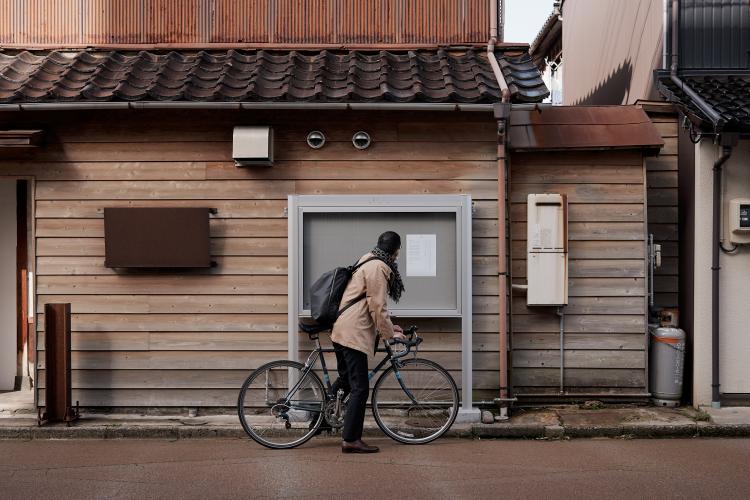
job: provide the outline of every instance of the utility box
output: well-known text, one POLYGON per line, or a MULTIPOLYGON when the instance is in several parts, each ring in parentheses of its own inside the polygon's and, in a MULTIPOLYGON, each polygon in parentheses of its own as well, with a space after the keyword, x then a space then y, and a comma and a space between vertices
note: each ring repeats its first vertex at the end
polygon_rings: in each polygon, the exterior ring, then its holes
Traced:
POLYGON ((233 132, 233 140, 232 155, 236 166, 244 167, 251 166, 272 166, 274 158, 273 133, 273 128, 269 126, 235 126, 233 132))
POLYGON ((750 243, 750 199, 744 198, 731 199, 726 203, 725 220, 725 225, 727 233, 725 237, 731 244, 740 245, 750 243))
POLYGON ((559 306, 568 304, 568 244, 567 197, 561 194, 529 194, 527 201, 527 278, 528 282, 527 299, 527 306, 559 306))

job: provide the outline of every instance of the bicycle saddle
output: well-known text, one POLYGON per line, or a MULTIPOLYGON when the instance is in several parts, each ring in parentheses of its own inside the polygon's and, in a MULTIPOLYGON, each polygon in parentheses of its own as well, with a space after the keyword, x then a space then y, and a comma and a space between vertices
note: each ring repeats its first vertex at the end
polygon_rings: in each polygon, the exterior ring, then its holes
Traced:
POLYGON ((324 326, 313 323, 304 323, 300 322, 299 325, 300 330, 310 335, 316 335, 320 333, 331 329, 329 327, 324 326))

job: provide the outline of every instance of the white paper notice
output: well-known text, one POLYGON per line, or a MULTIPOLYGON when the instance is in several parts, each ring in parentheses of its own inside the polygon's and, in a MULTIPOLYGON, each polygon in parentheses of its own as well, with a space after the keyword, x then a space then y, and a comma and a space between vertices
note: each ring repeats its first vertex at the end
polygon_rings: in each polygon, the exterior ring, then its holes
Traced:
POLYGON ((406 234, 406 276, 415 277, 436 277, 436 234, 406 234))

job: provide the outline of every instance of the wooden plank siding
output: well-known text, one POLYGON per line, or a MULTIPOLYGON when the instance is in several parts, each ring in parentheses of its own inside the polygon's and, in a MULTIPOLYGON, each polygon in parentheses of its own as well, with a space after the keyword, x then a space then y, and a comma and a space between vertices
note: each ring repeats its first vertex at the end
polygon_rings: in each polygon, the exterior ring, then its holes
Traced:
MULTIPOLYGON (((662 267, 654 271, 655 308, 678 308, 678 272, 679 266, 678 243, 678 155, 675 147, 664 151, 657 157, 646 158, 648 200, 648 232, 654 235, 654 242, 662 245, 662 267)), ((650 108, 648 115, 665 141, 676 144, 678 133, 678 116, 669 104, 650 108)))
MULTIPOLYGON (((45 130, 46 144, 35 153, 8 151, 0 161, 0 175, 34 177, 34 230, 38 350, 38 386, 41 404, 44 400, 44 303, 72 303, 73 395, 84 406, 233 407, 238 388, 248 371, 266 362, 287 357, 287 220, 284 212, 289 194, 471 194, 476 204, 473 223, 474 398, 488 400, 498 393, 498 253, 496 125, 490 113, 323 112, 147 111, 134 112, 62 112, 25 114, 4 125, 15 128, 37 127, 45 130), (210 206, 219 210, 210 220, 211 250, 216 268, 175 273, 117 272, 104 266, 103 207, 167 207, 210 206), (275 126, 277 161, 272 168, 236 168, 231 159, 231 127, 255 123, 275 126), (304 142, 307 131, 322 129, 329 140, 323 150, 313 151, 304 142), (349 141, 356 130, 368 130, 374 143, 367 151, 356 151, 349 141)), ((511 156, 510 242, 514 283, 525 282, 526 194, 541 192, 566 193, 570 202, 570 303, 566 308, 565 361, 566 390, 571 394, 632 394, 646 391, 645 316, 646 307, 645 224, 676 212, 676 198, 658 174, 648 199, 673 212, 646 210, 644 162, 640 151, 580 152, 516 153, 511 156)), ((513 298, 511 381, 519 396, 538 393, 553 401, 558 395, 560 353, 557 318, 552 313, 527 308, 523 297, 513 298)), ((426 357, 445 364, 460 385, 460 321, 453 319, 421 319, 405 322, 417 324, 427 340, 420 346, 426 357)), ((311 345, 303 334, 300 349, 305 352, 311 345)), ((652 160, 656 173, 662 156, 652 160)))
MULTIPOLYGON (((646 275, 645 246, 646 222, 645 175, 643 157, 640 151, 581 151, 545 153, 514 153, 511 157, 511 255, 513 283, 526 284, 526 198, 529 193, 563 193, 567 195, 569 206, 569 304, 565 309, 564 366, 564 390, 567 395, 586 394, 610 395, 641 394, 646 393, 646 275)), ((515 395, 522 399, 540 395, 550 399, 560 396, 560 323, 554 308, 528 308, 523 295, 515 295, 512 300, 511 377, 515 395)))
MULTIPOLYGON (((72 303, 73 395, 84 406, 234 406, 239 385, 250 370, 272 359, 287 358, 287 220, 284 213, 288 194, 471 194, 477 205, 473 223, 474 307, 474 398, 494 398, 499 387, 498 330, 496 126, 490 113, 228 112, 107 112, 33 113, 13 119, 13 128, 33 123, 45 129, 46 144, 34 153, 8 153, 0 162, 0 175, 34 176, 37 312, 48 302, 72 303), (219 209, 210 221, 212 255, 218 264, 215 268, 177 273, 121 272, 104 267, 103 208, 115 206, 207 206, 219 209), (277 162, 272 168, 235 168, 231 159, 231 132, 234 125, 255 123, 275 126, 277 162), (324 149, 315 152, 304 143, 307 131, 322 129, 329 139, 324 149), (362 128, 371 134, 374 144, 366 151, 354 150, 351 135, 362 128)), ((460 322, 454 319, 428 320, 414 320, 424 335, 426 356, 445 364, 460 384, 460 322)), ((36 319, 39 340, 38 373, 40 404, 44 403, 44 315, 38 312, 36 319)), ((598 307, 594 299, 601 285, 583 277, 578 289, 583 294, 581 307, 598 307)), ((635 194, 625 191, 620 196, 626 200, 635 194)), ((587 327, 581 324, 580 335, 587 335, 587 327)), ((613 288, 632 286, 624 281, 613 288)))

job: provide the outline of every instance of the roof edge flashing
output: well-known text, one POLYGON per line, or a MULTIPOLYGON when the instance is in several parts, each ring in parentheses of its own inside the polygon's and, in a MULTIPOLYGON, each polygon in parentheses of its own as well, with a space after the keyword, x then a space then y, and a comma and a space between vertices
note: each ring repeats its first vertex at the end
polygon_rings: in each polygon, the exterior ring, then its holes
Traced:
POLYGON ((332 103, 310 102, 188 102, 184 101, 172 102, 132 101, 134 102, 76 102, 0 104, 0 111, 61 111, 84 110, 107 110, 130 109, 134 110, 149 109, 198 109, 211 110, 215 109, 246 110, 372 110, 395 111, 453 111, 476 112, 492 112, 494 104, 490 103, 479 104, 435 103, 399 103, 389 102, 367 103, 332 103))

